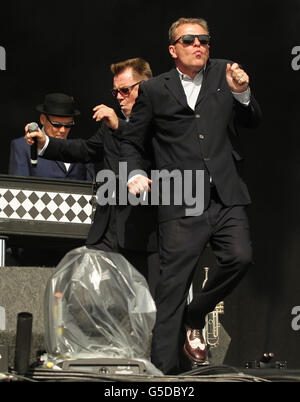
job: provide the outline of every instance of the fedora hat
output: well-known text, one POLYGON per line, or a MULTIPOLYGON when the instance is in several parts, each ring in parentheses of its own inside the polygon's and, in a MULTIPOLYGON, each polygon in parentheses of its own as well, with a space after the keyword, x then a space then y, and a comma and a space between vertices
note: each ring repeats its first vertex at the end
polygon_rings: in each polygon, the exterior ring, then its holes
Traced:
POLYGON ((64 117, 75 116, 81 115, 79 111, 75 109, 74 101, 73 97, 60 93, 52 93, 54 94, 49 94, 45 96, 44 103, 36 106, 36 110, 41 113, 49 115, 58 116, 64 117))

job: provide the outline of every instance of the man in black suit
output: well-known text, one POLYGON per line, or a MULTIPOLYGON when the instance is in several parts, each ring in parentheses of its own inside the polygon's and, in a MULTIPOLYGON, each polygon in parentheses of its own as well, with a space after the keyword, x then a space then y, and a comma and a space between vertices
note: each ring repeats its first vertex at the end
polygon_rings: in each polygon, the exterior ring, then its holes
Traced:
MULTIPOLYGON (((138 97, 121 143, 121 154, 128 163, 128 171, 142 169, 140 162, 142 154, 151 140, 158 171, 164 170, 165 174, 159 185, 160 196, 164 195, 166 181, 172 176, 175 181, 179 176, 182 181, 182 202, 178 202, 179 189, 170 181, 170 202, 165 206, 162 200, 158 208, 159 227, 160 280, 156 290, 157 315, 152 346, 152 362, 166 374, 177 374, 187 369, 182 366, 183 349, 187 358, 200 363, 205 359, 205 349, 201 330, 204 326, 206 314, 214 309, 217 303, 224 299, 240 281, 252 261, 252 252, 248 221, 244 207, 251 202, 247 188, 240 176, 237 167, 241 159, 234 146, 233 138, 237 136, 237 125, 253 128, 259 124, 261 117, 260 109, 249 88, 249 77, 238 64, 227 60, 209 58, 209 33, 206 21, 202 19, 181 18, 172 25, 169 31, 170 46, 169 51, 177 67, 140 85, 138 97), (216 266, 210 270, 209 278, 203 290, 187 306, 187 296, 199 257, 209 241, 216 258, 216 266), (195 204, 191 209, 191 202, 196 193, 195 204), (188 192, 190 197, 184 197, 188 192)), ((149 177, 134 175, 128 182, 129 191, 136 194, 146 191, 159 191, 149 177)))
MULTIPOLYGON (((120 148, 120 140, 138 93, 138 87, 141 81, 145 81, 152 77, 152 73, 149 64, 141 58, 134 58, 111 65, 111 70, 114 76, 114 86, 112 93, 116 98, 120 106, 124 119, 118 117, 114 110, 102 104, 95 107, 93 118, 101 124, 96 134, 86 140, 80 139, 61 141, 54 138, 46 137, 42 131, 28 133, 28 125, 25 128, 27 144, 32 145, 32 137, 36 137, 38 141, 38 147, 43 157, 68 162, 81 162, 85 163, 92 162, 96 163, 103 162, 103 168, 112 172, 117 176, 119 172, 120 148)), ((98 204, 96 210, 93 223, 89 231, 86 246, 106 251, 115 251, 120 253, 148 279, 149 289, 154 297, 158 273, 159 263, 157 249, 157 209, 150 206, 136 206, 102 205, 98 204)), ((144 156, 146 162, 143 166, 146 170, 151 167, 151 156, 147 152, 144 156)))

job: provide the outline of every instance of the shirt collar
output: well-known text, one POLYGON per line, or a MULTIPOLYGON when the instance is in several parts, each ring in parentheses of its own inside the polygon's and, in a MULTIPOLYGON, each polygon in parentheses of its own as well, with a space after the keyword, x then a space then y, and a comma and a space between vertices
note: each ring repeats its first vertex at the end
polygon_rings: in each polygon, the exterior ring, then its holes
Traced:
POLYGON ((122 113, 127 123, 128 121, 129 123, 129 118, 130 120, 129 116, 128 116, 124 113, 122 109, 121 108, 121 113, 122 113))
POLYGON ((195 84, 200 83, 201 83, 203 77, 203 73, 206 67, 206 66, 201 70, 199 71, 193 79, 187 75, 182 73, 178 68, 176 68, 179 74, 181 80, 184 81, 189 81, 195 83, 195 84))

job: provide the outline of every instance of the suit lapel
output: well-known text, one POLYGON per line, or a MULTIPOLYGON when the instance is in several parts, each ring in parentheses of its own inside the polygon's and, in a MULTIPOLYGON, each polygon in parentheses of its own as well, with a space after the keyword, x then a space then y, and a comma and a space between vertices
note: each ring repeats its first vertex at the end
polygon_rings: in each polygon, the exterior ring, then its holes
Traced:
POLYGON ((67 172, 64 162, 59 161, 55 161, 58 166, 64 173, 65 174, 67 174, 67 172))
MULTIPOLYGON (((178 71, 175 69, 173 69, 166 75, 165 79, 166 85, 169 90, 173 95, 184 107, 189 108, 187 103, 187 99, 182 85, 178 71)), ((210 59, 208 59, 203 75, 203 79, 201 89, 198 96, 195 107, 196 108, 198 104, 202 101, 209 87, 213 84, 214 78, 214 74, 211 74, 213 67, 212 63, 210 59)))
POLYGON ((168 89, 178 101, 180 104, 186 108, 190 107, 188 106, 186 96, 181 82, 180 81, 180 77, 178 72, 176 69, 172 69, 165 77, 165 82, 166 86, 168 89))
POLYGON ((74 163, 70 163, 68 170, 65 169, 67 175, 69 175, 74 168, 75 168, 76 164, 74 163))
POLYGON ((208 59, 203 75, 203 79, 200 92, 199 93, 196 103, 195 108, 197 107, 199 103, 203 100, 204 97, 207 92, 207 90, 210 86, 213 78, 211 74, 210 74, 212 67, 210 59, 208 59))

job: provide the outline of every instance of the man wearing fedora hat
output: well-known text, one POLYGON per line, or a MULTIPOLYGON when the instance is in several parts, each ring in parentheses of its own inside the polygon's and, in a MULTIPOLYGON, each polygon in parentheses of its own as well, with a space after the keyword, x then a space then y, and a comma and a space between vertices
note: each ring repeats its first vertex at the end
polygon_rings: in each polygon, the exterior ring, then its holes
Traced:
MULTIPOLYGON (((23 176, 30 176, 45 177, 59 179, 84 180, 91 181, 94 169, 92 164, 74 163, 67 163, 39 158, 38 163, 36 167, 32 167, 30 153, 30 148, 23 137, 12 140, 11 145, 9 165, 9 169, 8 173, 12 175, 23 176)), ((42 131, 50 137, 63 139, 67 139, 71 129, 75 124, 74 117, 79 116, 81 111, 75 109, 74 98, 62 93, 53 93, 45 96, 44 103, 37 106, 36 109, 40 114, 40 122, 42 126, 42 131)))

